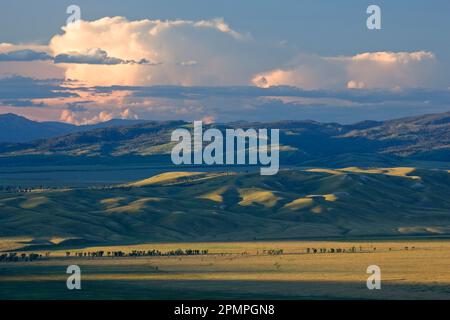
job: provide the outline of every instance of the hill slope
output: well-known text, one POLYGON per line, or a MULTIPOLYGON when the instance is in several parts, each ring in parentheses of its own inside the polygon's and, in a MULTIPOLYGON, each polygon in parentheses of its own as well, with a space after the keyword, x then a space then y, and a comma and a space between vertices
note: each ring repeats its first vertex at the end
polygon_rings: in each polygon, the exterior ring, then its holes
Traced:
POLYGON ((37 191, 26 193, 0 193, 0 236, 5 237, 17 237, 77 239, 86 243, 100 242, 109 243, 153 241, 193 241, 319 238, 348 238, 417 235, 450 235, 450 175, 448 171, 416 170, 408 168, 365 169, 357 168, 344 168, 336 170, 283 170, 276 176, 266 177, 251 173, 231 173, 165 174, 146 180, 109 188, 95 188, 37 191))

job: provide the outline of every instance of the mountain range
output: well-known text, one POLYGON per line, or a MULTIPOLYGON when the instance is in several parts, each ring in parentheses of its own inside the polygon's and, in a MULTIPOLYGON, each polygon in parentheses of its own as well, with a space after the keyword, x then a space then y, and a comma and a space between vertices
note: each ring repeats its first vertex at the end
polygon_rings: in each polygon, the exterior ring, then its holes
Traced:
POLYGON ((83 125, 79 126, 67 123, 52 121, 41 122, 33 121, 21 116, 10 113, 0 115, 0 143, 12 143, 27 142, 35 140, 48 138, 67 134, 75 132, 79 132, 86 131, 98 128, 102 128, 126 125, 130 125, 142 122, 141 120, 128 120, 116 119, 92 125, 83 125))
MULTIPOLYGON (((285 121, 265 123, 236 122, 234 123, 206 125, 205 129, 213 127, 223 131, 227 128, 280 128, 281 163, 289 165, 328 164, 342 165, 367 164, 394 164, 405 159, 416 160, 450 161, 450 112, 446 113, 425 115, 381 122, 367 121, 349 125, 343 125, 335 123, 321 123, 313 121, 285 121)), ((58 135, 58 136, 20 143, 12 142, 0 144, 0 158, 17 158, 25 156, 34 156, 83 158, 89 157, 92 162, 97 158, 120 159, 124 157, 149 158, 156 156, 168 156, 174 143, 170 142, 171 131, 181 127, 191 128, 192 123, 181 121, 151 121, 115 120, 91 126, 75 126, 51 122, 38 123, 10 115, 0 117, 0 136, 10 136, 10 140, 21 140, 24 135, 33 136, 19 126, 10 130, 16 120, 30 131, 40 131, 40 135, 58 135), (10 122, 4 123, 7 118, 14 120, 10 122)))

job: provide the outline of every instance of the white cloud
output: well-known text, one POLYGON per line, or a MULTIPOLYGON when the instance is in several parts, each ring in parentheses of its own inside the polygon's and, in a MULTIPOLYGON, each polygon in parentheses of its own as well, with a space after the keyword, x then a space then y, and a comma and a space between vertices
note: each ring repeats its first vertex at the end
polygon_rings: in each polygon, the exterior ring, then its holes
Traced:
POLYGON ((255 75, 252 81, 256 86, 267 87, 279 85, 291 85, 306 89, 342 89, 346 88, 355 89, 387 89, 402 88, 429 87, 436 72, 435 68, 437 61, 434 53, 423 51, 415 52, 371 52, 359 54, 352 56, 327 57, 309 56, 301 56, 289 68, 277 69, 255 75))
POLYGON ((77 119, 76 121, 75 113, 71 111, 66 109, 61 112, 60 119, 59 119, 60 121, 72 124, 77 124, 77 119))
POLYGON ((211 124, 215 122, 215 117, 213 116, 206 116, 202 118, 202 121, 203 123, 209 125, 207 124, 211 124))
MULTIPOLYGON (((66 78, 77 79, 88 85, 148 85, 161 84, 184 85, 200 85, 247 84, 251 76, 257 69, 243 63, 243 59, 248 53, 249 37, 234 30, 222 19, 193 21, 185 20, 162 21, 158 20, 148 20, 130 21, 123 17, 106 17, 95 21, 81 21, 78 26, 69 25, 62 28, 64 33, 52 37, 49 46, 55 56, 62 55, 72 52, 81 53, 95 51, 95 62, 108 60, 109 65, 91 64, 77 64, 63 65, 66 69, 66 78), (121 61, 147 61, 160 64, 155 66, 119 63, 121 61), (182 68, 195 65, 197 68, 182 68), (105 52, 100 57, 99 52, 105 52)), ((78 56, 73 62, 80 61, 78 56)))
POLYGON ((355 55, 349 59, 356 61, 370 61, 379 63, 394 64, 407 64, 416 61, 421 61, 431 59, 435 59, 435 55, 433 53, 424 51, 419 51, 415 52, 369 52, 355 55))
POLYGON ((83 113, 79 113, 72 111, 66 109, 62 111, 59 120, 68 123, 76 125, 84 125, 95 124, 101 122, 105 122, 111 120, 115 118, 113 113, 106 111, 102 111, 95 115, 91 117, 83 117, 83 113))
POLYGON ((367 87, 365 83, 362 81, 358 81, 350 80, 352 81, 348 81, 347 86, 348 89, 363 89, 367 87))
POLYGON ((125 108, 120 114, 121 119, 138 119, 138 116, 132 112, 129 108, 125 108))

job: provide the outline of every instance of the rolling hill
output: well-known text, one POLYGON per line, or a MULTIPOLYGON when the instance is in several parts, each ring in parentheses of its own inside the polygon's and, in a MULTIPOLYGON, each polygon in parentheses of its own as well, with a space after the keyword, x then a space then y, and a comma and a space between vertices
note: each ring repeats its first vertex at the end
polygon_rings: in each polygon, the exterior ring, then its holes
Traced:
POLYGON ((103 243, 132 243, 154 241, 188 241, 302 239, 425 236, 450 236, 450 174, 446 171, 405 168, 376 168, 367 169, 350 167, 337 169, 296 169, 282 170, 275 176, 267 177, 254 173, 235 173, 229 172, 203 173, 187 172, 165 173, 141 181, 101 188, 88 188, 45 190, 34 190, 30 192, 0 192, 0 234, 4 237, 26 237, 34 239, 34 243, 48 243, 52 239, 62 239, 60 245, 103 243))

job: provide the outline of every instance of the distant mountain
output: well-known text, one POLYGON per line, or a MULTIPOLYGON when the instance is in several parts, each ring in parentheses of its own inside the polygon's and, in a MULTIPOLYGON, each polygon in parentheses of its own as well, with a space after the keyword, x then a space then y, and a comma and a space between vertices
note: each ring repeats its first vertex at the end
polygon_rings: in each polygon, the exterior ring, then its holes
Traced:
POLYGON ((417 158, 441 160, 450 160, 450 112, 447 113, 426 115, 386 121, 377 125, 366 128, 353 130, 343 135, 346 138, 355 138, 357 137, 369 139, 373 141, 381 141, 391 143, 391 145, 381 151, 387 154, 395 154, 401 156, 413 156, 417 158))
POLYGON ((69 124, 57 122, 36 122, 14 114, 2 114, 0 117, 0 142, 22 142, 31 141, 36 139, 47 138, 73 132, 76 130, 76 126, 69 124))
POLYGON ((98 128, 103 128, 117 126, 131 125, 143 122, 139 120, 129 120, 115 119, 93 125, 78 126, 66 123, 58 122, 37 122, 14 114, 9 113, 7 114, 0 114, 0 143, 4 142, 8 143, 29 142, 34 140, 50 138, 76 132, 86 131, 98 128))
MULTIPOLYGON (((223 131, 227 128, 280 128, 281 161, 285 164, 316 164, 321 161, 325 164, 364 165, 389 163, 393 164, 398 158, 450 161, 450 112, 446 113, 420 116, 382 122, 367 121, 351 125, 342 125, 335 123, 321 123, 313 121, 284 121, 268 123, 253 123, 245 122, 209 125, 204 128, 215 127, 223 131)), ((86 131, 87 125, 78 132, 57 137, 26 143, 0 144, 0 157, 36 155, 81 157, 82 156, 112 158, 126 156, 140 157, 169 154, 173 145, 170 141, 170 135, 173 130, 182 126, 187 127, 190 123, 179 121, 148 121, 126 126, 117 126, 117 122, 98 124, 96 129, 86 131)))

